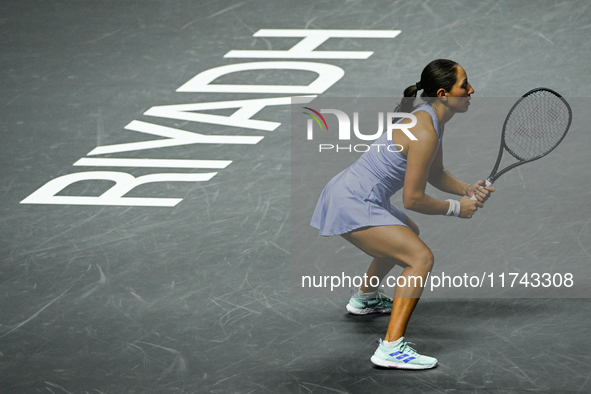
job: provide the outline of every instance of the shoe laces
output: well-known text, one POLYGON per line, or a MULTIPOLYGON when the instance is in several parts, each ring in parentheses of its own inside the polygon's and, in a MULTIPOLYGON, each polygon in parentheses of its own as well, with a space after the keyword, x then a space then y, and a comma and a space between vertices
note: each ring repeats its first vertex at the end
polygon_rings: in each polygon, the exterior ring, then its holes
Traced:
POLYGON ((419 356, 419 355, 415 349, 410 346, 411 345, 415 345, 415 343, 409 342, 408 342, 403 339, 400 345, 399 350, 401 353, 407 354, 413 356, 419 356))
MULTIPOLYGON (((393 299, 387 296, 385 290, 381 289, 378 289, 378 291, 375 297, 370 297, 370 299, 376 299, 380 305, 385 306, 388 304, 393 302, 393 299)), ((357 292, 354 287, 353 289, 352 287, 351 292, 352 296, 359 298, 366 298, 357 296, 357 292)))
POLYGON ((394 300, 389 297, 388 297, 383 289, 379 289, 377 294, 376 299, 378 299, 381 304, 383 304, 392 303, 393 301, 394 300))

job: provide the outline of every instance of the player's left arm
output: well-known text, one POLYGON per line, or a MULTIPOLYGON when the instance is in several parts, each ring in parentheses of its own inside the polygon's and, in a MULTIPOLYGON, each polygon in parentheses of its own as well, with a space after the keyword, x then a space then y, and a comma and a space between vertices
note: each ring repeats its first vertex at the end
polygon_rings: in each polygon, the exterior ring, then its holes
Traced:
POLYGON ((472 185, 464 182, 458 179, 446 169, 444 168, 443 161, 443 142, 441 142, 433 160, 430 168, 428 181, 431 185, 444 192, 463 196, 465 195, 470 197, 477 191, 477 197, 479 201, 484 202, 490 197, 490 193, 495 189, 492 187, 484 187, 485 181, 481 180, 472 185))

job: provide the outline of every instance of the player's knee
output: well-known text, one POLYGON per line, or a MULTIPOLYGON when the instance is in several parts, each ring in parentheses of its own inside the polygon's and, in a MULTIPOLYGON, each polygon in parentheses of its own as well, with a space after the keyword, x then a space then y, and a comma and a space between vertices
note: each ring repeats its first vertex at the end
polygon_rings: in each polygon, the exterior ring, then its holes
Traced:
POLYGON ((417 255, 414 264, 415 267, 420 269, 425 272, 430 272, 433 266, 434 262, 434 257, 432 252, 428 249, 424 249, 419 253, 417 255))

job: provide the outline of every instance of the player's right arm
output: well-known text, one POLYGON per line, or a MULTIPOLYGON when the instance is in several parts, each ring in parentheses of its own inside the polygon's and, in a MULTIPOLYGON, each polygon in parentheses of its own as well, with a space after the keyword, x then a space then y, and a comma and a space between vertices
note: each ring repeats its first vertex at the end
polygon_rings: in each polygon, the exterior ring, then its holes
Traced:
MULTIPOLYGON (((407 141, 407 159, 406 172, 403 193, 403 202, 406 209, 412 210, 423 214, 434 215, 445 215, 449 209, 450 203, 446 201, 436 199, 426 194, 425 190, 429 176, 429 172, 432 163, 439 150, 438 137, 429 114, 423 111, 416 113, 417 119, 417 125, 411 129, 412 133, 417 138, 416 142, 411 140, 407 141)), ((482 203, 466 198, 462 198, 461 205, 461 210, 460 217, 468 218, 471 217, 478 207, 483 207, 482 203)))

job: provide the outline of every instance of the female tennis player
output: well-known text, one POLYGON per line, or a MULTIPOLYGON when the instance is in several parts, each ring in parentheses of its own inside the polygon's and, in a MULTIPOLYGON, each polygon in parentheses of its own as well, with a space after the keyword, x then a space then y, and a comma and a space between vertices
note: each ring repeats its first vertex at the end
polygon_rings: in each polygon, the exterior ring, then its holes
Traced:
MULTIPOLYGON (((318 201, 311 223, 323 236, 340 235, 373 258, 366 274, 368 278, 376 277, 381 281, 395 265, 403 266, 402 278, 419 277, 425 281, 434 263, 433 253, 420 238, 418 226, 398 208, 390 204, 390 197, 402 188, 404 208, 428 215, 442 215, 471 218, 489 197, 494 188, 485 186, 485 181, 481 180, 472 185, 459 180, 444 168, 442 140, 445 124, 457 113, 468 111, 470 97, 474 91, 467 78, 465 70, 452 60, 439 59, 431 62, 422 71, 420 82, 408 87, 396 112, 413 113, 417 120, 416 125, 408 130, 418 139, 413 141, 401 130, 394 129, 390 140, 385 132, 375 143, 384 146, 394 145, 396 149, 369 149, 355 163, 338 174, 326 185, 318 201), (426 182, 445 192, 462 196, 459 200, 442 201, 425 194, 426 182), (420 97, 426 102, 414 108, 414 103, 418 90, 424 90, 420 97)), ((371 360, 374 364, 384 367, 411 369, 427 369, 437 366, 437 359, 417 353, 404 338, 406 327, 423 290, 419 282, 400 279, 394 294, 394 299, 387 298, 375 281, 366 283, 356 289, 346 308, 352 314, 391 313, 385 340, 379 340, 379 345, 371 360)), ((411 118, 402 118, 400 124, 411 123, 411 118)))

